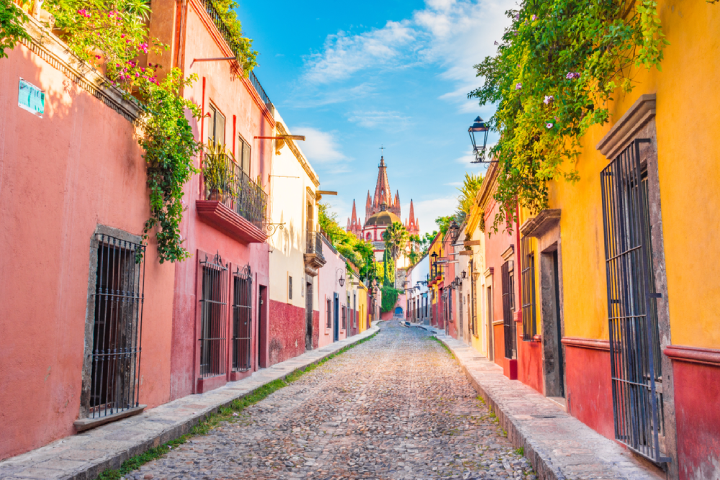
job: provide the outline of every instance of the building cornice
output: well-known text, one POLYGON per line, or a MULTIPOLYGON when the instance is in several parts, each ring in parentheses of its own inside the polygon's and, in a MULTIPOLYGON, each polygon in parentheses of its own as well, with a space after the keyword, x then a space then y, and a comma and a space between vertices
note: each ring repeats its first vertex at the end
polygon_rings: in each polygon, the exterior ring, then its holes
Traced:
MULTIPOLYGON (((319 187, 320 182, 318 177, 307 160, 292 139, 283 139, 282 141, 286 144, 302 167, 305 172, 316 187, 319 187)), ((282 123, 278 121, 275 125, 279 135, 288 135, 288 131, 282 123)))
POLYGON ((612 127, 604 137, 599 142, 596 147, 607 159, 612 160, 625 148, 629 145, 639 131, 655 116, 656 110, 656 94, 643 94, 638 99, 628 110, 612 127))

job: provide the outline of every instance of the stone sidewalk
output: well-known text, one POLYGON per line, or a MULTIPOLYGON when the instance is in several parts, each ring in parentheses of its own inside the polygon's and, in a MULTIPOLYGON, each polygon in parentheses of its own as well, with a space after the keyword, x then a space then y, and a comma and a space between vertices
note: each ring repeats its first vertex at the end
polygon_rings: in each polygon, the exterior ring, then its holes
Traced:
POLYGON ((0 479, 34 479, 93 480, 107 468, 119 468, 122 462, 151 448, 180 437, 208 415, 229 404, 236 399, 250 394, 267 383, 283 378, 297 370, 302 369, 327 357, 347 346, 352 345, 376 333, 379 329, 376 321, 371 328, 362 333, 256 372, 246 379, 228 383, 222 387, 204 394, 190 395, 146 411, 139 415, 125 419, 56 441, 46 446, 5 460, 0 463, 0 479))
POLYGON ((559 405, 518 381, 509 379, 503 375, 502 368, 480 356, 478 352, 461 341, 445 335, 444 331, 426 326, 421 327, 431 332, 451 350, 474 387, 496 414, 514 446, 524 448, 524 456, 528 458, 541 479, 561 480, 566 479, 649 479, 656 480, 665 478, 664 474, 652 465, 643 461, 615 442, 601 435, 563 410, 559 405))

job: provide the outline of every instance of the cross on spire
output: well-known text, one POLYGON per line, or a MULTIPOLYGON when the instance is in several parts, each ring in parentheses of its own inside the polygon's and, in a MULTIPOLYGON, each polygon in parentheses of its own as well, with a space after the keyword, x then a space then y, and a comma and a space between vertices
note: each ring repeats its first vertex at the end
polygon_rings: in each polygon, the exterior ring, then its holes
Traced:
POLYGON ((384 147, 382 144, 380 148, 381 150, 381 157, 384 153, 384 147))

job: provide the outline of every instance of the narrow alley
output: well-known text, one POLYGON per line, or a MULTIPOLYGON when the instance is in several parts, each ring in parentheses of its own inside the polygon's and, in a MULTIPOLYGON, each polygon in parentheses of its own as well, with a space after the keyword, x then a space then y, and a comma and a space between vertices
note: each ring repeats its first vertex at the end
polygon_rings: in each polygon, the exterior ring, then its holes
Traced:
POLYGON ((366 478, 418 479, 427 478, 534 478, 528 461, 516 452, 486 407, 478 400, 475 392, 450 354, 423 329, 400 327, 396 321, 384 325, 375 338, 350 350, 244 411, 236 423, 226 424, 206 435, 195 437, 174 451, 125 477, 131 479, 311 478, 315 479, 366 478))

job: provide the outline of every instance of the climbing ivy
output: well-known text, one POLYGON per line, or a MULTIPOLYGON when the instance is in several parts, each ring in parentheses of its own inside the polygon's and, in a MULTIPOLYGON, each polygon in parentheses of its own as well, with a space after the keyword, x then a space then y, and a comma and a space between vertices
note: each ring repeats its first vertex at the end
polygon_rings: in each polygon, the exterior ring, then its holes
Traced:
POLYGON ((491 150, 493 158, 499 162, 498 184, 495 197, 499 205, 499 212, 494 221, 493 229, 509 228, 516 215, 515 203, 535 211, 547 208, 547 181, 561 179, 574 181, 579 178, 573 162, 579 154, 581 138, 591 126, 606 123, 609 118, 608 103, 617 92, 630 92, 634 85, 633 78, 639 69, 660 68, 665 41, 654 0, 621 1, 613 0, 523 0, 519 9, 505 12, 512 21, 498 45, 497 54, 486 58, 476 66, 477 75, 484 78, 483 86, 469 93, 469 97, 478 99, 481 104, 497 104, 497 111, 490 121, 491 127, 500 133, 500 140, 491 150))
POLYGON ((27 21, 27 17, 24 11, 18 7, 11 1, 0 1, 0 59, 8 57, 4 49, 13 49, 20 39, 31 40, 25 29, 23 24, 27 21))

